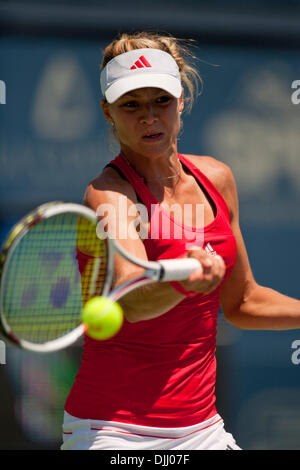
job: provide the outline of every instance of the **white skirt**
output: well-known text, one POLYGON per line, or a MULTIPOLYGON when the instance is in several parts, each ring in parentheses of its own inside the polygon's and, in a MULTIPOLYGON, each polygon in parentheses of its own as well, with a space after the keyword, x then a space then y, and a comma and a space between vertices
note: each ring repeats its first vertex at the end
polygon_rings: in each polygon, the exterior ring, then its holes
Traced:
POLYGON ((76 418, 65 412, 64 417, 62 450, 154 450, 158 449, 163 450, 240 450, 231 434, 226 432, 224 428, 224 423, 222 419, 218 414, 211 418, 199 424, 187 427, 171 428, 161 428, 129 424, 110 421, 83 419, 76 418))

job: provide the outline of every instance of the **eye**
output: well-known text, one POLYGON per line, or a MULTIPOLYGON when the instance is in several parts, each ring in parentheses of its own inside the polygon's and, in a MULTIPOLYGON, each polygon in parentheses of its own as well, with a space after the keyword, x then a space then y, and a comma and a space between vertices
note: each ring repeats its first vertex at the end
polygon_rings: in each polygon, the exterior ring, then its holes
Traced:
POLYGON ((158 96, 157 101, 160 105, 161 104, 169 103, 172 99, 172 97, 168 95, 163 95, 159 97, 158 96))
POLYGON ((138 102, 134 100, 129 100, 131 101, 124 102, 121 106, 121 107, 128 108, 134 108, 138 106, 138 102))

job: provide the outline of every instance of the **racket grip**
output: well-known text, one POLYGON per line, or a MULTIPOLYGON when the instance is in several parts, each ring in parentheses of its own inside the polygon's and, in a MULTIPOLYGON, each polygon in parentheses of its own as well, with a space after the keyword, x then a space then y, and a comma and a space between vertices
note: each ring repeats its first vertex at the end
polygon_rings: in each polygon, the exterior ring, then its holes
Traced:
POLYGON ((162 272, 161 281, 175 281, 186 280, 193 271, 200 268, 202 271, 202 265, 197 259, 193 258, 184 258, 182 259, 176 259, 158 260, 158 262, 162 268, 162 272))

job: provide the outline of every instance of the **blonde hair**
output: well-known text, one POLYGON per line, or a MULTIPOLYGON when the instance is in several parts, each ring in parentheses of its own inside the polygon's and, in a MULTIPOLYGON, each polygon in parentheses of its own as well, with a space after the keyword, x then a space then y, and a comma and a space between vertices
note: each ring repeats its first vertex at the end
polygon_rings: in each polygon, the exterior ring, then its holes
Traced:
POLYGON ((162 50, 168 53, 173 57, 177 64, 180 72, 182 82, 185 87, 185 102, 188 112, 193 108, 194 98, 198 96, 199 92, 199 81, 202 89, 202 79, 195 66, 190 63, 192 59, 196 59, 187 45, 187 41, 191 44, 194 40, 183 40, 170 36, 165 36, 155 33, 141 32, 131 34, 123 33, 109 44, 105 49, 101 66, 101 70, 105 67, 108 62, 118 55, 132 50, 144 48, 154 48, 162 50))

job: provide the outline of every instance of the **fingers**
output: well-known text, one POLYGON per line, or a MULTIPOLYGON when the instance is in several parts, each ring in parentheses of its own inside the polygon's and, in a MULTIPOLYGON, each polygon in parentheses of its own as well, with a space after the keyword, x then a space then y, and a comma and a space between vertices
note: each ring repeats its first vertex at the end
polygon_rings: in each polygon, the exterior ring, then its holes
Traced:
POLYGON ((185 287, 189 290, 194 290, 199 292, 208 294, 215 290, 216 288, 223 279, 226 271, 226 267, 223 259, 220 255, 213 256, 207 253, 199 247, 192 247, 189 251, 187 255, 189 257, 194 257, 199 260, 202 266, 202 271, 197 269, 189 276, 188 280, 183 283, 185 287))
POLYGON ((202 270, 195 270, 190 276, 188 280, 193 281, 199 278, 199 276, 203 273, 207 273, 207 271, 211 269, 213 265, 213 262, 210 256, 203 250, 199 247, 196 246, 191 248, 190 249, 187 254, 187 257, 193 257, 199 260, 202 266, 202 270))

